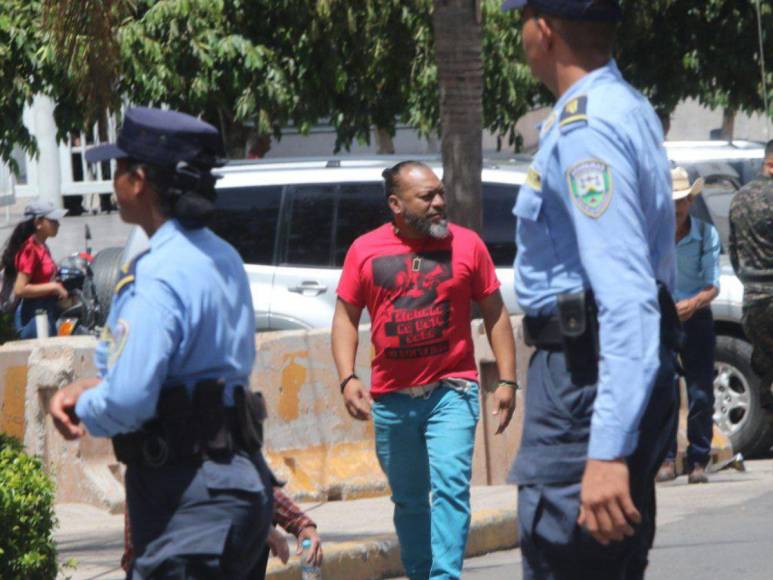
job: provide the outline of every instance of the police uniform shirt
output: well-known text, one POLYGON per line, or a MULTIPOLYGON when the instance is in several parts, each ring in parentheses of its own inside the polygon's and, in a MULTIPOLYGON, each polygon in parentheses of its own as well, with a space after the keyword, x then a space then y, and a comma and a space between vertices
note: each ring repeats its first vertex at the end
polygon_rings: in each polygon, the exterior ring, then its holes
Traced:
POLYGON ((175 219, 170 219, 150 238, 150 249, 129 268, 117 286, 109 318, 96 350, 95 361, 102 382, 82 394, 76 406, 76 413, 93 436, 111 436, 136 430, 155 415, 160 389, 184 383, 191 389, 196 382, 209 378, 225 379, 225 405, 233 405, 233 387, 247 384, 255 356, 255 321, 248 281, 240 257, 234 249, 208 229, 185 229, 175 219))
POLYGON ((607 460, 628 456, 636 447, 639 422, 649 399, 659 364, 660 322, 656 280, 662 280, 672 291, 675 281, 674 216, 669 165, 662 143, 663 135, 659 119, 646 99, 623 80, 614 60, 578 80, 560 99, 541 129, 539 149, 513 211, 518 221, 515 285, 519 303, 528 316, 555 314, 558 294, 592 288, 598 305, 600 329, 600 367, 588 454, 589 458, 607 460))

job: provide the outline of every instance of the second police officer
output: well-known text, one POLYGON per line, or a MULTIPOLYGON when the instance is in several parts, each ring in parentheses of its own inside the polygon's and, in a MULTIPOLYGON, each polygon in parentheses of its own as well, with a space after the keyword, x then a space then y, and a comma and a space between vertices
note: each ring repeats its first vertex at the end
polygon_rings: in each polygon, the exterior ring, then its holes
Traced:
POLYGON ((112 309, 95 355, 99 378, 72 383, 54 395, 50 408, 57 428, 68 440, 84 435, 84 426, 93 437, 112 437, 117 458, 127 464, 126 491, 132 538, 136 554, 129 578, 245 578, 261 553, 272 516, 270 473, 262 458, 254 400, 246 388, 255 357, 255 325, 250 289, 238 252, 203 225, 213 206, 215 178, 210 171, 222 163, 223 142, 215 127, 183 113, 144 108, 128 109, 116 143, 90 149, 85 156, 91 163, 117 159, 114 186, 122 220, 141 226, 150 238, 150 250, 133 262, 116 286, 112 309))
POLYGON ((675 381, 674 348, 679 337, 678 320, 669 294, 675 282, 674 219, 669 170, 660 122, 648 101, 624 81, 611 54, 620 7, 615 0, 506 0, 502 9, 522 8, 522 39, 527 60, 533 73, 558 99, 553 111, 541 127, 540 146, 513 210, 518 219, 515 289, 524 312, 526 341, 537 348, 529 367, 522 444, 510 476, 519 486, 519 524, 525 578, 642 578, 655 531, 654 476, 674 436, 678 395, 675 381))

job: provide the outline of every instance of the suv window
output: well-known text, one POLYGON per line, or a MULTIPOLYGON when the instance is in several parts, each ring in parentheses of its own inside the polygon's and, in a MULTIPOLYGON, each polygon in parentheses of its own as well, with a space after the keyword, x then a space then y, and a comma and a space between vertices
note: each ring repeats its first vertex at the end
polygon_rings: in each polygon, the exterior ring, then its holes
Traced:
POLYGON ((350 184, 342 185, 340 189, 336 219, 336 232, 334 262, 335 266, 342 266, 347 251, 354 240, 361 235, 382 225, 392 218, 384 194, 383 187, 379 181, 370 183, 350 184))
POLYGON ((283 264, 323 267, 330 267, 331 249, 337 186, 329 184, 295 186, 289 189, 287 197, 287 227, 286 231, 283 264))
POLYGON ((499 267, 512 267, 516 252, 515 237, 516 220, 512 211, 519 188, 518 185, 483 183, 482 187, 483 195, 483 239, 486 244, 495 265, 499 267))
POLYGON ((217 190, 216 208, 211 224, 211 230, 235 247, 246 264, 272 264, 274 260, 274 252, 282 190, 282 186, 262 186, 257 187, 223 188, 217 190))

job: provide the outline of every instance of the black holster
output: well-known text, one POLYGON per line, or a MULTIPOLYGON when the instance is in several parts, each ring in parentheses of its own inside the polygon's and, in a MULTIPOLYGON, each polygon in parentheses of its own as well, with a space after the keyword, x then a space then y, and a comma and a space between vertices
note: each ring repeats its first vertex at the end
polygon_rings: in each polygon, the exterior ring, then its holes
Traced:
MULTIPOLYGON (((557 299, 558 312, 556 316, 542 317, 525 317, 523 326, 526 344, 543 350, 562 351, 565 356, 566 365, 574 384, 580 386, 598 382, 598 371, 600 352, 598 314, 597 307, 592 290, 586 290, 581 292, 560 294, 557 299)), ((657 281, 658 301, 661 314, 660 337, 661 343, 671 350, 681 353, 685 342, 685 335, 672 298, 664 283, 657 281)))
POLYGON ((571 376, 573 384, 580 386, 595 384, 598 380, 599 352, 599 329, 597 308, 592 291, 584 291, 575 293, 566 293, 559 295, 557 300, 559 325, 567 369, 571 376))
POLYGON ((199 463, 205 459, 220 461, 226 460, 236 452, 243 451, 251 455, 259 452, 262 444, 262 422, 265 417, 265 406, 259 408, 258 403, 263 398, 258 394, 254 394, 239 386, 234 389, 235 407, 227 408, 223 401, 224 382, 217 380, 206 380, 195 384, 192 398, 184 385, 163 388, 159 397, 156 416, 134 432, 115 436, 112 440, 116 458, 127 465, 136 463, 155 468, 186 463, 199 463))

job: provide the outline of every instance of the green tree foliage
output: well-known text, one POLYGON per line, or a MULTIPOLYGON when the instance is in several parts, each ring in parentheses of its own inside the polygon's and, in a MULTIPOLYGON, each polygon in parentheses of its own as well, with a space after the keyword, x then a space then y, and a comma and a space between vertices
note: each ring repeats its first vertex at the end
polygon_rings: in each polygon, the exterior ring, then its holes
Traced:
MULTIPOLYGON (((250 133, 280 135, 281 128, 291 123, 304 133, 321 119, 328 119, 337 134, 336 149, 349 147, 354 141, 368 142, 373 126, 393 134, 397 122, 409 123, 425 135, 439 132, 438 83, 431 18, 432 0, 270 0, 136 0, 92 5, 96 0, 48 0, 49 23, 62 62, 69 64, 74 85, 88 90, 67 96, 72 110, 91 111, 90 106, 117 109, 116 95, 134 103, 164 104, 204 116, 223 130, 234 154, 250 133), (102 60, 92 58, 93 46, 101 46, 105 55, 114 55, 106 23, 111 23, 118 54, 102 60)), ((520 56, 519 29, 512 14, 501 14, 498 0, 484 0, 484 124, 515 143, 514 124, 535 98, 535 84, 520 56)))
POLYGON ((0 433, 0 578, 21 578, 33 580, 49 580, 55 578, 58 570, 56 549, 52 534, 56 521, 54 513, 54 485, 44 472, 40 461, 25 454, 17 440, 0 433))
MULTIPOLYGON (((624 20, 620 28, 617 56, 624 76, 647 95, 659 111, 669 115, 681 99, 693 97, 706 106, 728 108, 734 111, 756 112, 764 110, 760 65, 760 56, 755 0, 655 0, 645 3, 632 0, 623 0, 624 20)), ((768 91, 773 85, 773 41, 769 38, 773 27, 773 3, 762 1, 761 8, 766 62, 768 66, 768 91)))
POLYGON ((43 43, 43 36, 32 24, 40 19, 40 5, 26 0, 4 0, 0 12, 0 76, 3 80, 3 86, 0 92, 0 158, 11 162, 13 169, 17 172, 18 168, 11 156, 15 145, 32 152, 35 150, 34 140, 21 121, 25 104, 30 103, 34 95, 45 88, 41 73, 43 66, 39 52, 43 43))

